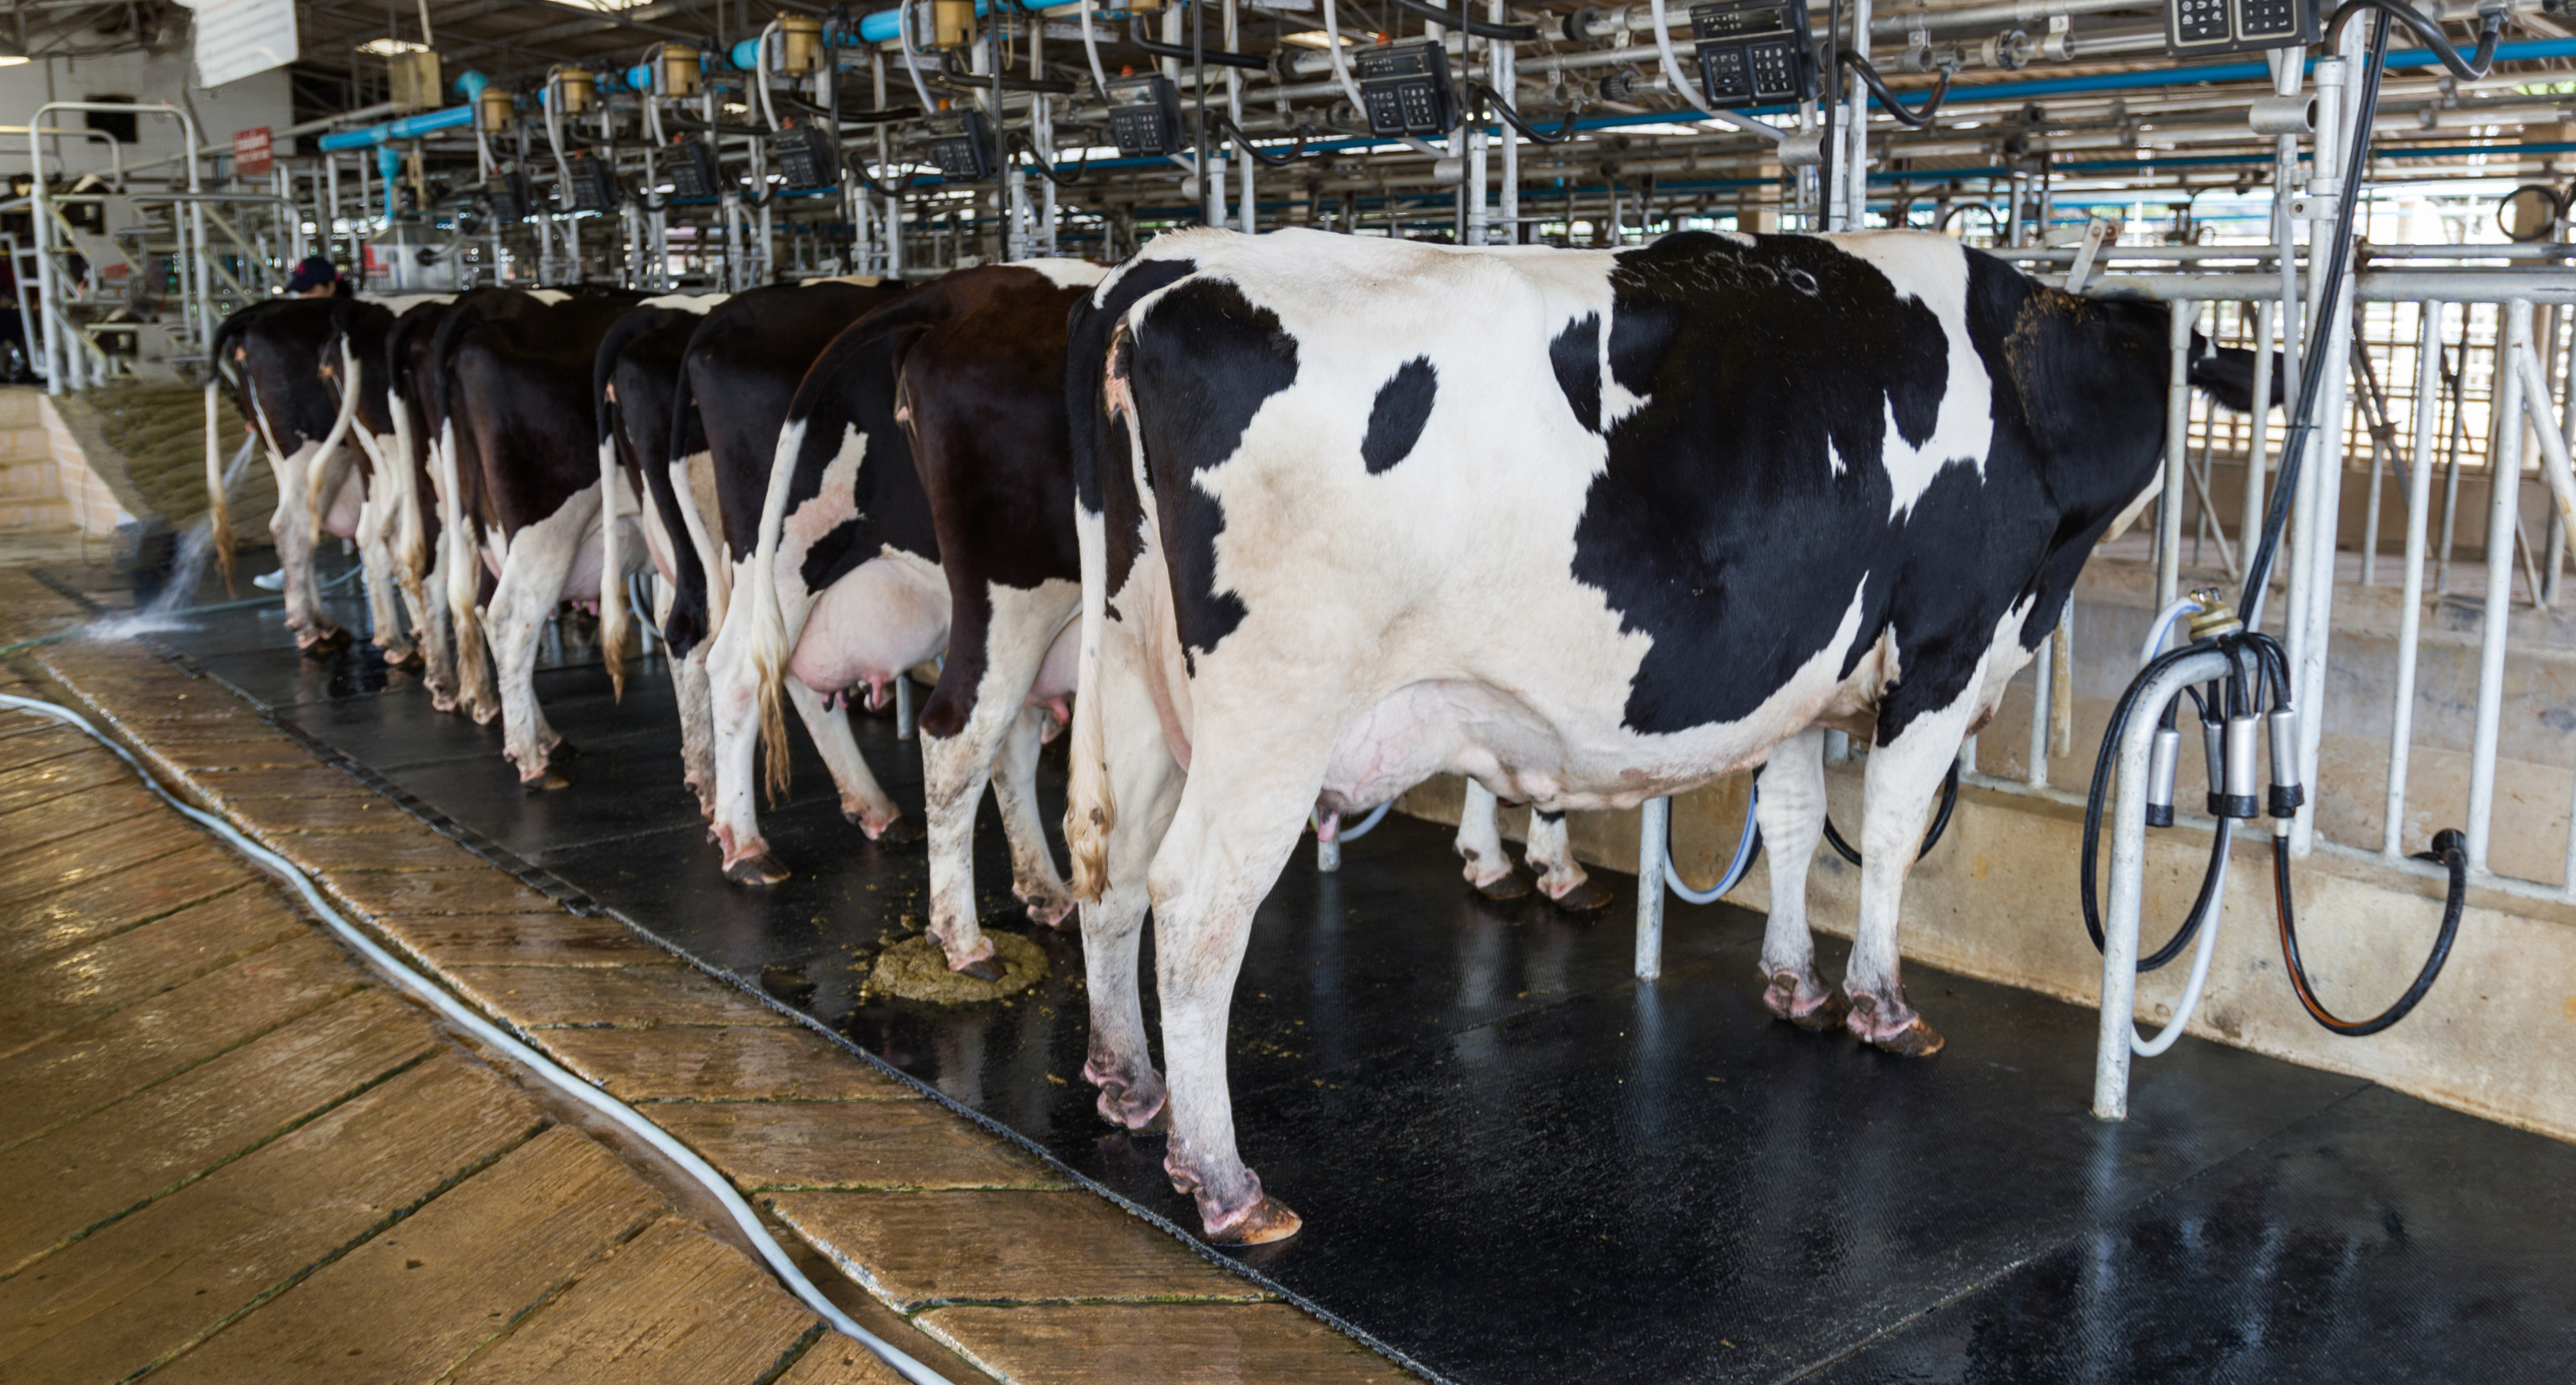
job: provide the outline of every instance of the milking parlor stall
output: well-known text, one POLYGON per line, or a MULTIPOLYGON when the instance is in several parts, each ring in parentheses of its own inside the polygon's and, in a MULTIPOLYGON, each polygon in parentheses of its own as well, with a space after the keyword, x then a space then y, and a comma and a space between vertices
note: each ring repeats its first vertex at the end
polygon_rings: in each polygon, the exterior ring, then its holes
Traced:
POLYGON ((767 1382, 2483 1381, 2576 1379, 2576 173, 2576 19, 2559 0, 907 0, 892 8, 683 0, 0 0, 0 857, 0 1379, 767 1382))

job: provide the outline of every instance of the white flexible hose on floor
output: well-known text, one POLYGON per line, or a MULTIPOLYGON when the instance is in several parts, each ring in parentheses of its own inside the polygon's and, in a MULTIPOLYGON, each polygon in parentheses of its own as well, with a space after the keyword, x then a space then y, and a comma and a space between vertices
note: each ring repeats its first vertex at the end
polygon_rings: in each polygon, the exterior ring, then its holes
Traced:
POLYGON ((425 978, 340 915, 294 863, 248 838, 226 820, 183 802, 162 786, 126 748, 107 737, 78 712, 38 699, 0 693, 0 708, 14 709, 69 724, 101 742, 135 768, 145 785, 172 806, 296 889, 308 906, 349 945, 401 987, 483 1042, 500 1051, 670 1158, 720 1201, 777 1276, 796 1297, 838 1331, 859 1342, 914 1385, 953 1384, 890 1343, 867 1331, 821 1293, 762 1224, 757 1213, 726 1177, 695 1152, 631 1108, 495 1024, 425 978))

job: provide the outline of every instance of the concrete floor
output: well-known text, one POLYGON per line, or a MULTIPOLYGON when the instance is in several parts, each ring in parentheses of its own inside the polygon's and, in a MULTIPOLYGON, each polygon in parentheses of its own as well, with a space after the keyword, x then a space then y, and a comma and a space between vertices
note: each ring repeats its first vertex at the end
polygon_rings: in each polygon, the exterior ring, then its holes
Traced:
MULTIPOLYGON (((2371 1085, 2192 1040, 2140 1070, 2125 1125, 2088 1116, 2092 1015, 2034 995, 1914 968, 1911 994, 1951 1040, 1938 1059, 1912 1063, 1772 1024, 1759 1006, 1757 915, 1673 906, 1663 981, 1644 987, 1628 976, 1630 899, 1584 919, 1535 903, 1492 907, 1463 891, 1442 832, 1401 818, 1347 849, 1341 874, 1319 877, 1302 851, 1264 907, 1235 1001, 1231 1068, 1240 1145, 1269 1188, 1307 1218, 1303 1235, 1244 1257, 1269 1282, 1435 1377, 1472 1382, 1596 1380, 2288 1380, 2565 1378, 2576 1371, 2576 1148, 2476 1121, 2371 1085)), ((920 928, 927 871, 919 848, 877 848, 840 821, 818 761, 800 745, 793 797, 762 820, 794 879, 764 892, 726 884, 683 787, 668 683, 658 665, 617 705, 597 667, 574 662, 539 675, 551 721, 583 748, 568 791, 524 797, 499 754, 499 732, 431 712, 425 693, 363 652, 320 664, 294 657, 273 609, 214 616, 165 642, 571 894, 586 896, 692 957, 826 1020, 852 1042, 1020 1135, 1141 1213, 1193 1228, 1189 1205, 1160 1178, 1158 1144, 1106 1131, 1080 1078, 1086 1020, 1074 939, 1038 932, 1055 971, 1037 991, 1000 1005, 949 1010, 857 997, 853 981, 876 950, 920 928)), ((918 810, 919 760, 883 720, 861 719, 861 743, 893 795, 918 810)), ((988 807, 977 860, 988 925, 1027 930, 1009 911, 1007 859, 988 807)), ((1060 804, 1061 758, 1049 757, 1045 793, 1060 804)))

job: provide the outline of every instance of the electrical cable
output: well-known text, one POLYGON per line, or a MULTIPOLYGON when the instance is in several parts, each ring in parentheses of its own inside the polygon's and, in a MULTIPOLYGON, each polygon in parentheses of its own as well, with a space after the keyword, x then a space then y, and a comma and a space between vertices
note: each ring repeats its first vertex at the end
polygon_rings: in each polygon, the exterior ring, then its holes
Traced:
POLYGON ((336 935, 392 981, 487 1046, 496 1049, 675 1162, 719 1202, 784 1285, 809 1308, 836 1329, 862 1344, 913 1385, 950 1385, 949 1381, 889 1342, 869 1332, 820 1292, 759 1220, 758 1213, 725 1176, 694 1151, 618 1099, 576 1075, 422 976, 339 913, 298 866, 243 834, 228 820, 185 803, 157 781, 129 749, 100 732, 87 718, 58 704, 11 694, 0 694, 0 706, 66 723, 97 740, 133 767, 145 786, 165 802, 289 885, 336 935))

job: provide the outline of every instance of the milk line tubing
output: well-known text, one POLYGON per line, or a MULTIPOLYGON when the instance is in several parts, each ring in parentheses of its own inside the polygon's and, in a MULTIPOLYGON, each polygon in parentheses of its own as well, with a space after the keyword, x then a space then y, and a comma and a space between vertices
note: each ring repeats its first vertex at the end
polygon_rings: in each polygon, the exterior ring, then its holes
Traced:
MULTIPOLYGON (((2464 836, 2453 828, 2437 833, 2421 858, 2445 865, 2449 883, 2439 933, 2423 966, 2403 996, 2376 1016, 2352 1021, 2333 1014, 2320 1000, 2300 958, 2289 862, 2289 825, 2305 801, 2288 659, 2277 640, 2259 630, 2270 576, 2312 438, 2324 366, 2303 371, 2297 405, 2283 438, 2279 476, 2240 597, 2241 622, 2210 593, 2167 610, 2155 634, 2186 605, 2205 618, 2193 626, 2210 632, 2150 661, 2125 691, 2104 734, 2088 796, 2080 861, 2083 920, 2097 951, 2104 945, 2096 882, 2101 824, 2116 752, 2143 688, 2177 663, 2212 651, 2226 656, 2231 671, 2202 690, 2187 689, 2202 717, 2209 760, 2209 810, 2218 823, 2199 899, 2172 941, 2138 963, 2142 972, 2171 961, 2213 914, 2234 821, 2270 815, 2278 933, 2286 970, 2302 1007, 2318 1025, 2343 1036, 2379 1034, 2405 1018, 2430 990, 2452 951, 2464 905, 2467 861, 2464 836), (2271 779, 2264 804, 2253 797, 2256 726, 2270 729, 2271 779)), ((2402 21, 2447 70, 2464 80, 2483 78, 2492 62, 2506 9, 2492 0, 2482 10, 2475 56, 2464 59, 2435 23, 2395 0, 2345 0, 2326 25, 2323 46, 2332 53, 2346 24, 2368 9, 2374 17, 2315 318, 2319 334, 2327 331, 2347 289, 2352 241, 2392 23, 2402 21)), ((2155 710, 2160 722, 2148 796, 2149 823, 2170 826, 2178 697, 2155 710)))

